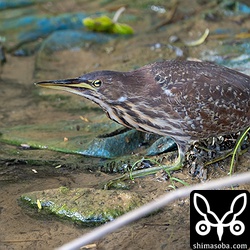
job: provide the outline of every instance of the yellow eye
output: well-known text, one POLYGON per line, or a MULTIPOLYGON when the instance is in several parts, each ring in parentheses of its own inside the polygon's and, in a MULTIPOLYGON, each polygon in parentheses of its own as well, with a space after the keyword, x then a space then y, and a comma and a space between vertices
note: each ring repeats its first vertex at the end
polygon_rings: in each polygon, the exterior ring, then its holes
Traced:
POLYGON ((101 86, 102 82, 101 80, 94 80, 92 83, 93 86, 97 88, 101 86))

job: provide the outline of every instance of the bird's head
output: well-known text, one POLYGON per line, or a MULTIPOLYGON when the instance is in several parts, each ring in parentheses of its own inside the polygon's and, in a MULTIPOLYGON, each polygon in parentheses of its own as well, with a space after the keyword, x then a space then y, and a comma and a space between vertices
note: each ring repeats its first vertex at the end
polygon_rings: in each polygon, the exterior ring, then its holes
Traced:
POLYGON ((84 97, 89 99, 95 102, 100 105, 100 102, 110 102, 118 100, 126 99, 126 89, 122 80, 125 76, 126 73, 121 72, 109 71, 95 71, 97 72, 88 73, 81 76, 77 78, 57 80, 40 81, 34 84, 36 85, 48 88, 70 92, 84 97))
POLYGON ((138 71, 133 71, 133 75, 131 72, 104 71, 95 71, 97 72, 88 73, 76 78, 68 79, 43 81, 35 83, 35 85, 48 88, 70 92, 84 97, 93 101, 103 107, 103 104, 107 104, 110 105, 123 102, 132 97, 136 97, 143 96, 146 92, 151 90, 145 87, 145 82, 144 75, 138 71))

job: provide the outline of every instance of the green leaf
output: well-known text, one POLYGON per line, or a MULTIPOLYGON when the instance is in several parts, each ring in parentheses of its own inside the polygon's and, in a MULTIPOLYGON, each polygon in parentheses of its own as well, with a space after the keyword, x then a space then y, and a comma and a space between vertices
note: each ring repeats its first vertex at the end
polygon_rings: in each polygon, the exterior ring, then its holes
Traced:
POLYGON ((114 25, 112 21, 109 17, 105 16, 99 16, 101 17, 93 18, 87 18, 83 19, 83 24, 90 30, 100 32, 110 32, 112 29, 113 25, 114 25))
POLYGON ((121 23, 115 23, 112 30, 114 32, 112 33, 126 35, 130 35, 134 33, 134 30, 129 25, 121 23))
POLYGON ((134 30, 129 25, 121 23, 114 23, 109 17, 105 16, 99 16, 101 17, 91 18, 86 18, 82 21, 85 27, 92 31, 101 32, 112 33, 114 34, 129 35, 134 33, 134 30))

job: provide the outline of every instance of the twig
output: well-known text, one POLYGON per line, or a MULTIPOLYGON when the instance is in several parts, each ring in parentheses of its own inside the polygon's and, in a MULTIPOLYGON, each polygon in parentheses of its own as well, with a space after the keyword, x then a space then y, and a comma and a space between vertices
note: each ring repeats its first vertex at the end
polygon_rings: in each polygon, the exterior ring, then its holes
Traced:
POLYGON ((197 40, 187 42, 183 42, 186 44, 184 45, 191 46, 197 46, 201 44, 205 41, 209 34, 209 29, 207 28, 202 36, 197 40))
POLYGON ((112 20, 114 24, 115 23, 118 21, 118 20, 120 16, 125 10, 127 8, 124 7, 122 7, 118 9, 115 14, 112 20))
POLYGON ((175 14, 177 10, 178 4, 178 2, 175 2, 168 15, 166 19, 167 20, 165 20, 162 22, 151 28, 151 30, 157 30, 162 27, 166 25, 171 23, 175 14))

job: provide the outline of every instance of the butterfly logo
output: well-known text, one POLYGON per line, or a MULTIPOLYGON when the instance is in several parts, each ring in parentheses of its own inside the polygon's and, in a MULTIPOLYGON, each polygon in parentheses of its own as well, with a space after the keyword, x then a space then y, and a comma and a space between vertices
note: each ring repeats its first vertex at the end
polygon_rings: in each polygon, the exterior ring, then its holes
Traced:
POLYGON ((203 218, 203 219, 196 223, 195 229, 198 234, 202 236, 208 235, 212 227, 217 228, 217 234, 220 242, 221 242, 225 227, 229 227, 231 233, 236 236, 243 234, 245 230, 245 226, 243 222, 236 218, 243 212, 246 207, 247 203, 247 194, 245 193, 240 194, 234 198, 231 204, 230 209, 223 215, 221 219, 212 211, 211 211, 209 203, 205 197, 201 194, 195 193, 193 199, 194 206, 196 210, 203 218), (240 202, 241 199, 243 199, 243 204, 241 208, 236 207, 235 205, 240 202), (198 207, 198 201, 206 205, 198 207), (231 221, 226 223, 225 224, 225 220, 229 218, 232 217, 231 221), (206 211, 204 211, 204 206, 205 208, 206 211), (210 220, 213 219, 213 222, 210 220))

